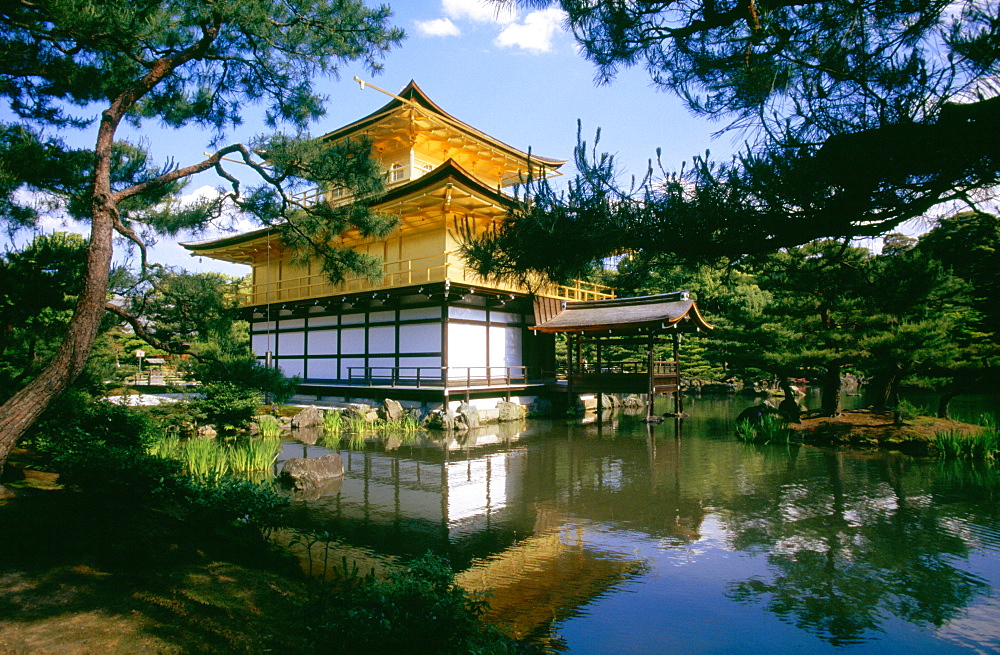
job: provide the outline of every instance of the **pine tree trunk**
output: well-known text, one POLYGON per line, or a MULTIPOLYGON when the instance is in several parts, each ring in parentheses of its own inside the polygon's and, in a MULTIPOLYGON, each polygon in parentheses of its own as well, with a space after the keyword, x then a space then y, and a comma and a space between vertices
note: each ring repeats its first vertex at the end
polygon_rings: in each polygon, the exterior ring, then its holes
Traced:
POLYGON ((828 416, 837 416, 840 412, 841 368, 841 364, 830 364, 823 375, 821 387, 821 410, 823 415, 828 416))
POLYGON ((946 419, 950 419, 950 405, 951 401, 962 393, 960 389, 956 387, 952 387, 940 395, 937 412, 937 418, 946 419))
POLYGON ((112 220, 106 211, 102 221, 95 210, 93 220, 84 288, 79 298, 65 338, 59 349, 45 368, 30 382, 0 407, 0 470, 13 448, 26 431, 75 379, 85 366, 105 311, 107 288, 112 252, 112 220))
POLYGON ((884 412, 898 404, 898 389, 899 383, 902 378, 902 369, 897 365, 890 371, 885 371, 878 374, 874 377, 873 384, 873 410, 877 412, 884 412))
POLYGON ((111 148, 120 115, 108 110, 103 115, 95 149, 94 176, 91 188, 91 230, 84 284, 63 342, 51 360, 37 376, 0 406, 0 473, 12 449, 25 433, 79 375, 85 366, 98 333, 107 300, 107 288, 113 251, 113 237, 117 208, 112 198, 111 187, 111 148))

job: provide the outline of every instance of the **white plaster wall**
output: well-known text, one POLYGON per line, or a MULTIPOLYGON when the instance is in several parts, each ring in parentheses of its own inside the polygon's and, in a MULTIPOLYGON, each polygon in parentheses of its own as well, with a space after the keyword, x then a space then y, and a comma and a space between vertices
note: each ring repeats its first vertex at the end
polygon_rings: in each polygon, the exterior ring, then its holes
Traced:
POLYGON ((281 356, 290 355, 303 355, 304 351, 305 341, 303 332, 293 332, 289 333, 280 333, 277 335, 278 339, 278 346, 277 351, 281 356))
POLYGON ((383 368, 372 373, 375 375, 382 376, 390 375, 391 371, 385 369, 395 367, 395 358, 384 358, 369 358, 369 367, 381 367, 383 368))
POLYGON ((369 327, 369 353, 395 353, 396 349, 395 338, 395 326, 384 326, 380 327, 369 327))
POLYGON ((288 329, 305 328, 305 319, 298 318, 296 319, 286 319, 279 321, 278 325, 279 329, 288 329))
POLYGON ((309 318, 309 326, 312 327, 336 326, 338 322, 338 316, 324 316, 322 317, 309 318))
POLYGON ((253 334, 251 337, 251 348, 257 355, 262 356, 269 350, 273 351, 274 335, 260 334, 253 334))
POLYGON ((280 360, 278 363, 280 368, 285 376, 288 377, 296 376, 303 377, 304 373, 304 362, 300 359, 293 359, 291 360, 280 360))
POLYGON ((339 377, 338 366, 337 360, 333 359, 310 359, 308 363, 308 372, 310 378, 326 378, 335 379, 339 377))
POLYGON ((486 311, 481 309, 451 306, 449 309, 448 315, 452 318, 485 321, 486 319, 486 311))
POLYGON ((347 324, 357 324, 365 322, 365 314, 360 313, 358 314, 346 314, 341 317, 341 323, 346 325, 347 324))
MULTIPOLYGON (((441 372, 438 370, 442 366, 440 357, 400 357, 400 367, 430 367, 421 371, 421 376, 437 376, 441 372)), ((411 370, 406 370, 401 373, 407 376, 415 376, 417 371, 411 370)))
POLYGON ((441 351, 441 324, 415 324, 400 326, 400 353, 441 351))
POLYGON ((490 314, 490 319, 491 323, 505 323, 512 324, 521 322, 522 318, 520 314, 507 312, 493 311, 490 314))
POLYGON ((369 316, 369 322, 375 323, 378 322, 395 322, 395 311, 380 311, 378 312, 371 312, 369 316))
MULTIPOLYGON (((362 358, 346 358, 341 360, 340 376, 339 377, 346 380, 348 377, 348 367, 361 367, 365 366, 365 360, 362 358)), ((361 370, 354 371, 355 376, 363 376, 363 371, 361 370)))
POLYGON ((333 355, 337 354, 337 330, 325 330, 314 330, 309 332, 309 354, 314 355, 333 355))
POLYGON ((260 322, 253 325, 252 331, 257 332, 263 332, 272 331, 276 329, 277 323, 274 321, 267 322, 260 322))
POLYGON ((341 330, 341 354, 363 354, 365 345, 364 341, 365 335, 365 329, 363 328, 347 328, 341 330))
POLYGON ((448 359, 451 377, 466 377, 466 370, 454 370, 458 367, 486 367, 486 338, 487 334, 485 326, 457 324, 448 324, 448 359))
POLYGON ((400 320, 404 321, 407 320, 430 319, 439 319, 441 315, 441 310, 437 307, 425 307, 423 308, 409 308, 400 310, 400 320))

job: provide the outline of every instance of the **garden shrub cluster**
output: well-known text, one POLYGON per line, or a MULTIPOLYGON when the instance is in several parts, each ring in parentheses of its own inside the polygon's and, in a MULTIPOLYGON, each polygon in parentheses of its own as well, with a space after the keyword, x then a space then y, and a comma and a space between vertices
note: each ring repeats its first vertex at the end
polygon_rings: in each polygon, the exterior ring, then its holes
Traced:
POLYGON ((498 628, 480 620, 488 605, 484 597, 471 594, 455 584, 453 570, 444 558, 428 553, 380 580, 373 575, 360 576, 356 568, 349 570, 345 560, 343 574, 332 585, 323 588, 306 612, 308 641, 305 648, 312 652, 335 653, 492 654, 541 652, 504 635, 498 628))

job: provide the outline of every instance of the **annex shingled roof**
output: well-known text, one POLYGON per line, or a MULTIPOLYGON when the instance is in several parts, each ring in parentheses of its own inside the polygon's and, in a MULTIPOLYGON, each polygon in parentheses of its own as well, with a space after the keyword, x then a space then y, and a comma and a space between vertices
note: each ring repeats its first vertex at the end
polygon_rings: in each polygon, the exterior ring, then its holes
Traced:
POLYGON ((638 297, 588 301, 566 302, 563 310, 547 321, 540 322, 530 329, 550 333, 608 331, 623 332, 674 329, 685 331, 712 330, 712 326, 707 323, 686 291, 638 297))

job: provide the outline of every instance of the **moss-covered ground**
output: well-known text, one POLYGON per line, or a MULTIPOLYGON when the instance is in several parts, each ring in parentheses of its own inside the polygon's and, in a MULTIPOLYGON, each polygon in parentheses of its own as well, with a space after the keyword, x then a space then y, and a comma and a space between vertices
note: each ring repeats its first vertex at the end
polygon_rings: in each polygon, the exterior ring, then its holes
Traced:
POLYGON ((972 435, 983 428, 977 426, 948 419, 920 416, 899 423, 892 412, 876 412, 866 409, 844 411, 835 417, 815 416, 803 416, 801 422, 790 426, 804 442, 820 445, 843 445, 862 448, 873 447, 904 451, 916 455, 932 454, 931 441, 935 434, 951 431, 972 435))

